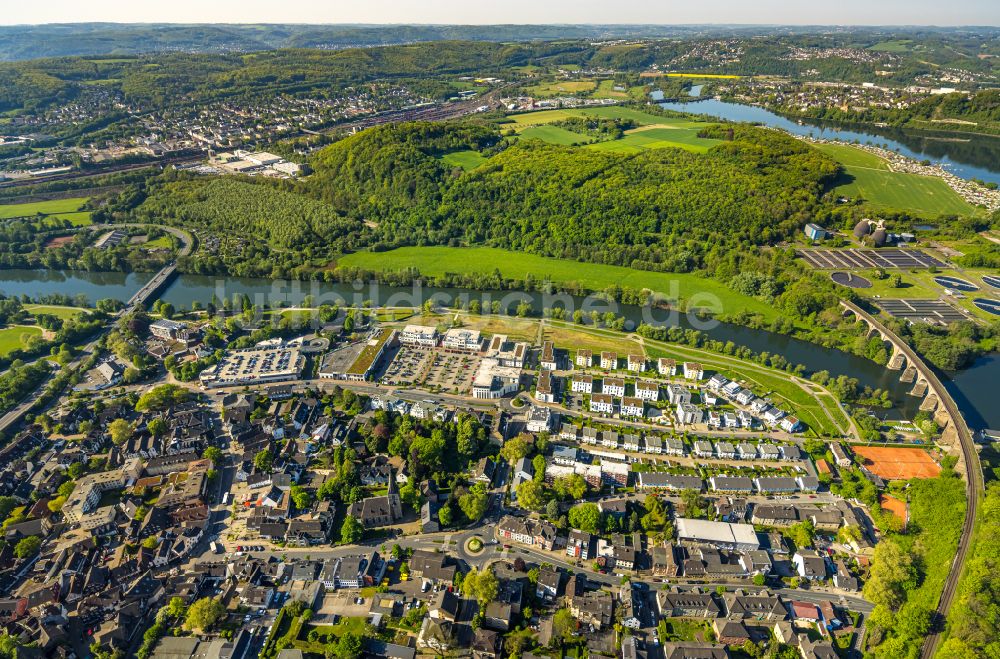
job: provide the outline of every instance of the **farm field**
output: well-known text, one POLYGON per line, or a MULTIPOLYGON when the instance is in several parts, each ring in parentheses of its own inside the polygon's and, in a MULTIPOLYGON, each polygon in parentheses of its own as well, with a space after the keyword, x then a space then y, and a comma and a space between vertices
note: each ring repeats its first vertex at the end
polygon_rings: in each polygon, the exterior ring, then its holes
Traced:
POLYGON ((25 347, 24 339, 34 335, 41 336, 43 331, 40 328, 27 326, 14 326, 0 329, 0 356, 6 355, 15 350, 20 349, 25 347))
POLYGON ((486 247, 469 248, 455 247, 406 247, 383 252, 358 252, 339 258, 339 264, 374 271, 392 271, 415 268, 426 276, 440 276, 446 273, 491 273, 498 268, 504 277, 524 279, 529 273, 537 279, 547 278, 560 283, 576 283, 590 290, 602 290, 614 284, 639 289, 647 288, 664 294, 673 299, 691 300, 692 296, 699 295, 694 301, 696 306, 707 308, 713 304, 721 311, 743 309, 770 319, 777 317, 777 310, 762 301, 735 292, 719 282, 688 273, 663 273, 635 270, 627 267, 584 263, 486 247))
POLYGON ((439 158, 444 163, 453 167, 458 167, 467 171, 474 169, 485 162, 487 158, 477 151, 471 150, 464 150, 448 153, 443 155, 439 158))
POLYGON ((876 209, 905 211, 920 217, 933 218, 947 214, 959 214, 966 215, 978 212, 975 208, 959 196, 940 178, 845 164, 846 174, 854 180, 838 185, 834 188, 840 195, 861 198, 876 209))
POLYGON ((6 204, 0 205, 0 220, 21 217, 31 217, 41 214, 48 217, 58 219, 67 219, 76 225, 85 225, 90 223, 91 214, 87 211, 80 211, 81 207, 88 201, 87 197, 65 199, 17 204, 6 204))
POLYGON ((32 314, 46 314, 58 317, 63 320, 68 320, 76 317, 82 314, 89 313, 88 310, 82 308, 56 305, 30 304, 26 304, 23 308, 32 314))

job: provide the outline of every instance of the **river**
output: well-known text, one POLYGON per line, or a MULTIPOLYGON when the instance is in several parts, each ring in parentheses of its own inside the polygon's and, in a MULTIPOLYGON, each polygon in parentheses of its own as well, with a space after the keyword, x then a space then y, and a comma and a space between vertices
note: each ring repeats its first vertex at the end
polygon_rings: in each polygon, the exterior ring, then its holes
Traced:
POLYGON ((888 128, 849 129, 839 124, 809 120, 793 121, 761 107, 710 99, 696 101, 659 103, 665 109, 715 117, 732 121, 753 122, 781 129, 796 135, 881 146, 917 160, 927 160, 962 178, 1000 183, 1000 138, 966 135, 959 133, 912 131, 888 128))
MULTIPOLYGON (((255 304, 275 307, 300 305, 308 294, 314 306, 322 303, 360 305, 369 300, 377 306, 418 306, 431 295, 446 307, 457 295, 469 299, 504 300, 504 306, 516 306, 516 297, 528 295, 536 311, 553 304, 539 293, 527 294, 508 291, 477 291, 431 288, 401 288, 377 285, 359 285, 194 275, 185 274, 177 277, 159 297, 179 308, 190 308, 193 302, 209 303, 214 295, 220 300, 247 294, 255 304)), ((785 336, 725 323, 713 323, 712 328, 697 327, 713 338, 745 346, 755 351, 780 354, 792 363, 802 364, 810 371, 826 370, 835 375, 842 374, 857 378, 863 385, 889 390, 896 404, 889 416, 912 418, 920 401, 905 394, 909 386, 898 381, 899 374, 860 357, 785 336)), ((127 299, 149 279, 149 273, 128 273, 57 272, 41 270, 2 270, 0 274, 0 293, 7 295, 83 294, 92 301, 103 298, 127 299)), ((956 374, 945 374, 945 380, 972 428, 1000 428, 1000 406, 996 405, 995 383, 1000 381, 1000 355, 989 355, 978 360, 974 366, 956 374)), ((618 313, 637 323, 643 319, 643 309, 627 305, 617 305, 618 313)), ((682 313, 668 322, 686 327, 693 325, 682 313)), ((582 299, 569 297, 568 303, 584 309, 582 299)), ((656 320, 666 319, 666 312, 653 312, 656 320)))

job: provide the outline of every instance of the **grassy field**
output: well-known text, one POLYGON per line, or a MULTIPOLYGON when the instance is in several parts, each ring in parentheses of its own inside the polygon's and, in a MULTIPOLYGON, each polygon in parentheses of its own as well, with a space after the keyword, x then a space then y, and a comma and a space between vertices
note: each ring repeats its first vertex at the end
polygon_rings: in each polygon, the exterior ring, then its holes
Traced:
POLYGON ((683 119, 670 119, 631 108, 614 105, 601 107, 577 108, 538 111, 509 115, 509 119, 516 123, 515 130, 519 126, 526 126, 546 124, 573 117, 586 116, 594 116, 614 119, 618 118, 634 120, 639 126, 660 124, 679 125, 689 125, 700 122, 683 119))
POLYGON ((557 126, 541 125, 528 127, 519 134, 522 139, 538 139, 548 143, 560 145, 570 145, 590 142, 592 138, 557 126))
POLYGON ((48 217, 60 219, 68 219, 77 225, 90 224, 90 212, 80 211, 83 205, 89 200, 85 197, 65 199, 17 204, 8 204, 0 205, 0 220, 18 217, 32 217, 40 214, 48 217))
POLYGON ((629 131, 622 139, 589 143, 586 148, 619 153, 638 153, 646 150, 671 147, 684 149, 694 152, 705 152, 719 141, 699 138, 696 134, 709 123, 692 120, 661 117, 625 107, 610 106, 606 107, 543 111, 511 116, 520 135, 525 138, 539 139, 553 144, 566 145, 589 142, 590 138, 559 127, 545 125, 574 116, 597 116, 607 118, 631 119, 640 127, 629 131))
POLYGON ((492 248, 428 247, 406 247, 384 252, 360 252, 344 256, 339 260, 340 264, 375 271, 391 271, 413 268, 428 276, 438 276, 448 273, 492 273, 497 267, 505 277, 523 279, 530 273, 537 279, 548 278, 557 283, 575 283, 590 290, 602 290, 615 284, 636 289, 646 288, 674 299, 693 300, 695 306, 730 313, 743 309, 770 319, 777 317, 777 311, 771 306, 757 299, 738 294, 719 282, 692 274, 648 272, 620 266, 584 263, 492 248))
POLYGON ((170 249, 173 245, 170 235, 164 235, 152 240, 148 240, 141 245, 148 249, 155 249, 159 248, 170 249))
POLYGON ((14 326, 0 329, 0 355, 4 355, 8 354, 14 350, 26 347, 24 339, 33 335, 42 336, 42 330, 36 327, 22 326, 14 326))
POLYGON ((546 97, 570 95, 594 91, 598 85, 593 81, 558 81, 544 82, 527 88, 527 93, 532 96, 537 97, 546 97))
POLYGON ((546 325, 544 332, 544 339, 552 341, 557 348, 565 349, 573 356, 578 349, 589 349, 595 354, 604 351, 616 351, 621 356, 631 353, 645 353, 644 349, 638 342, 630 340, 624 336, 620 338, 611 336, 600 336, 565 327, 546 325))
POLYGON ((899 40, 888 40, 877 43, 869 48, 870 50, 882 52, 899 53, 905 53, 911 50, 912 41, 907 39, 901 39, 899 40))
POLYGON ((604 151, 628 153, 635 153, 647 150, 666 148, 679 148, 698 153, 705 153, 720 140, 699 138, 697 134, 702 125, 686 128, 650 127, 628 131, 622 139, 595 143, 587 146, 587 148, 604 151))
POLYGON ((836 144, 820 144, 815 146, 821 151, 825 153, 847 167, 863 167, 871 169, 888 170, 888 165, 884 159, 868 151, 848 145, 836 144))
POLYGON ((64 320, 68 320, 90 311, 82 308, 65 306, 33 304, 24 305, 25 310, 34 315, 39 313, 46 314, 58 317, 64 320))
POLYGON ((463 150, 449 153, 440 157, 441 161, 450 166, 460 168, 467 171, 474 169, 485 162, 487 158, 477 151, 471 150, 463 150))
POLYGON ((838 193, 848 197, 858 197, 863 199, 871 206, 878 209, 905 211, 920 217, 934 218, 947 214, 969 215, 978 212, 975 208, 956 194, 944 181, 936 177, 926 176, 858 167, 846 167, 847 174, 855 180, 836 187, 838 193))
POLYGON ((884 160, 866 151, 845 145, 818 145, 820 149, 843 164, 847 174, 852 180, 835 187, 836 192, 845 196, 861 198, 876 209, 905 211, 921 217, 933 218, 947 214, 976 214, 976 209, 957 194, 940 178, 907 173, 890 171, 884 160))

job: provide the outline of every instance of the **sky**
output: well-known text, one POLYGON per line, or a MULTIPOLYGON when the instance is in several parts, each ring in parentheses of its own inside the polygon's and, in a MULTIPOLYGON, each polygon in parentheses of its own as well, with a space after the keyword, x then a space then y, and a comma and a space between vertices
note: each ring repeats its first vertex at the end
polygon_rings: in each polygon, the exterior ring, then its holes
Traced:
POLYGON ((746 24, 899 25, 1000 25, 1000 0, 775 0, 502 0, 293 0, 287 3, 270 0, 48 0, 38 3, 15 0, 0 0, 0 24, 67 23, 73 22, 284 23, 543 24, 547 23, 746 24))

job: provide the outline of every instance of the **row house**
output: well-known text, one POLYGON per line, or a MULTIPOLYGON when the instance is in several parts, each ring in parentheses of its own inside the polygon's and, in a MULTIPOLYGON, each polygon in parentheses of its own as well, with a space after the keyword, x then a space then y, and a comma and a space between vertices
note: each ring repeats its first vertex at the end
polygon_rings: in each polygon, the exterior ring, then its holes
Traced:
POLYGON ((527 518, 520 518, 507 515, 500 520, 495 529, 496 536, 500 539, 513 541, 530 546, 537 546, 545 550, 551 550, 556 546, 558 539, 556 527, 547 521, 527 518))
POLYGON ((676 361, 674 359, 666 358, 659 358, 657 364, 657 370, 660 375, 664 377, 674 377, 677 373, 676 361))
POLYGON ((593 355, 591 350, 582 349, 577 351, 575 361, 575 365, 580 368, 589 368, 592 364, 593 355))

